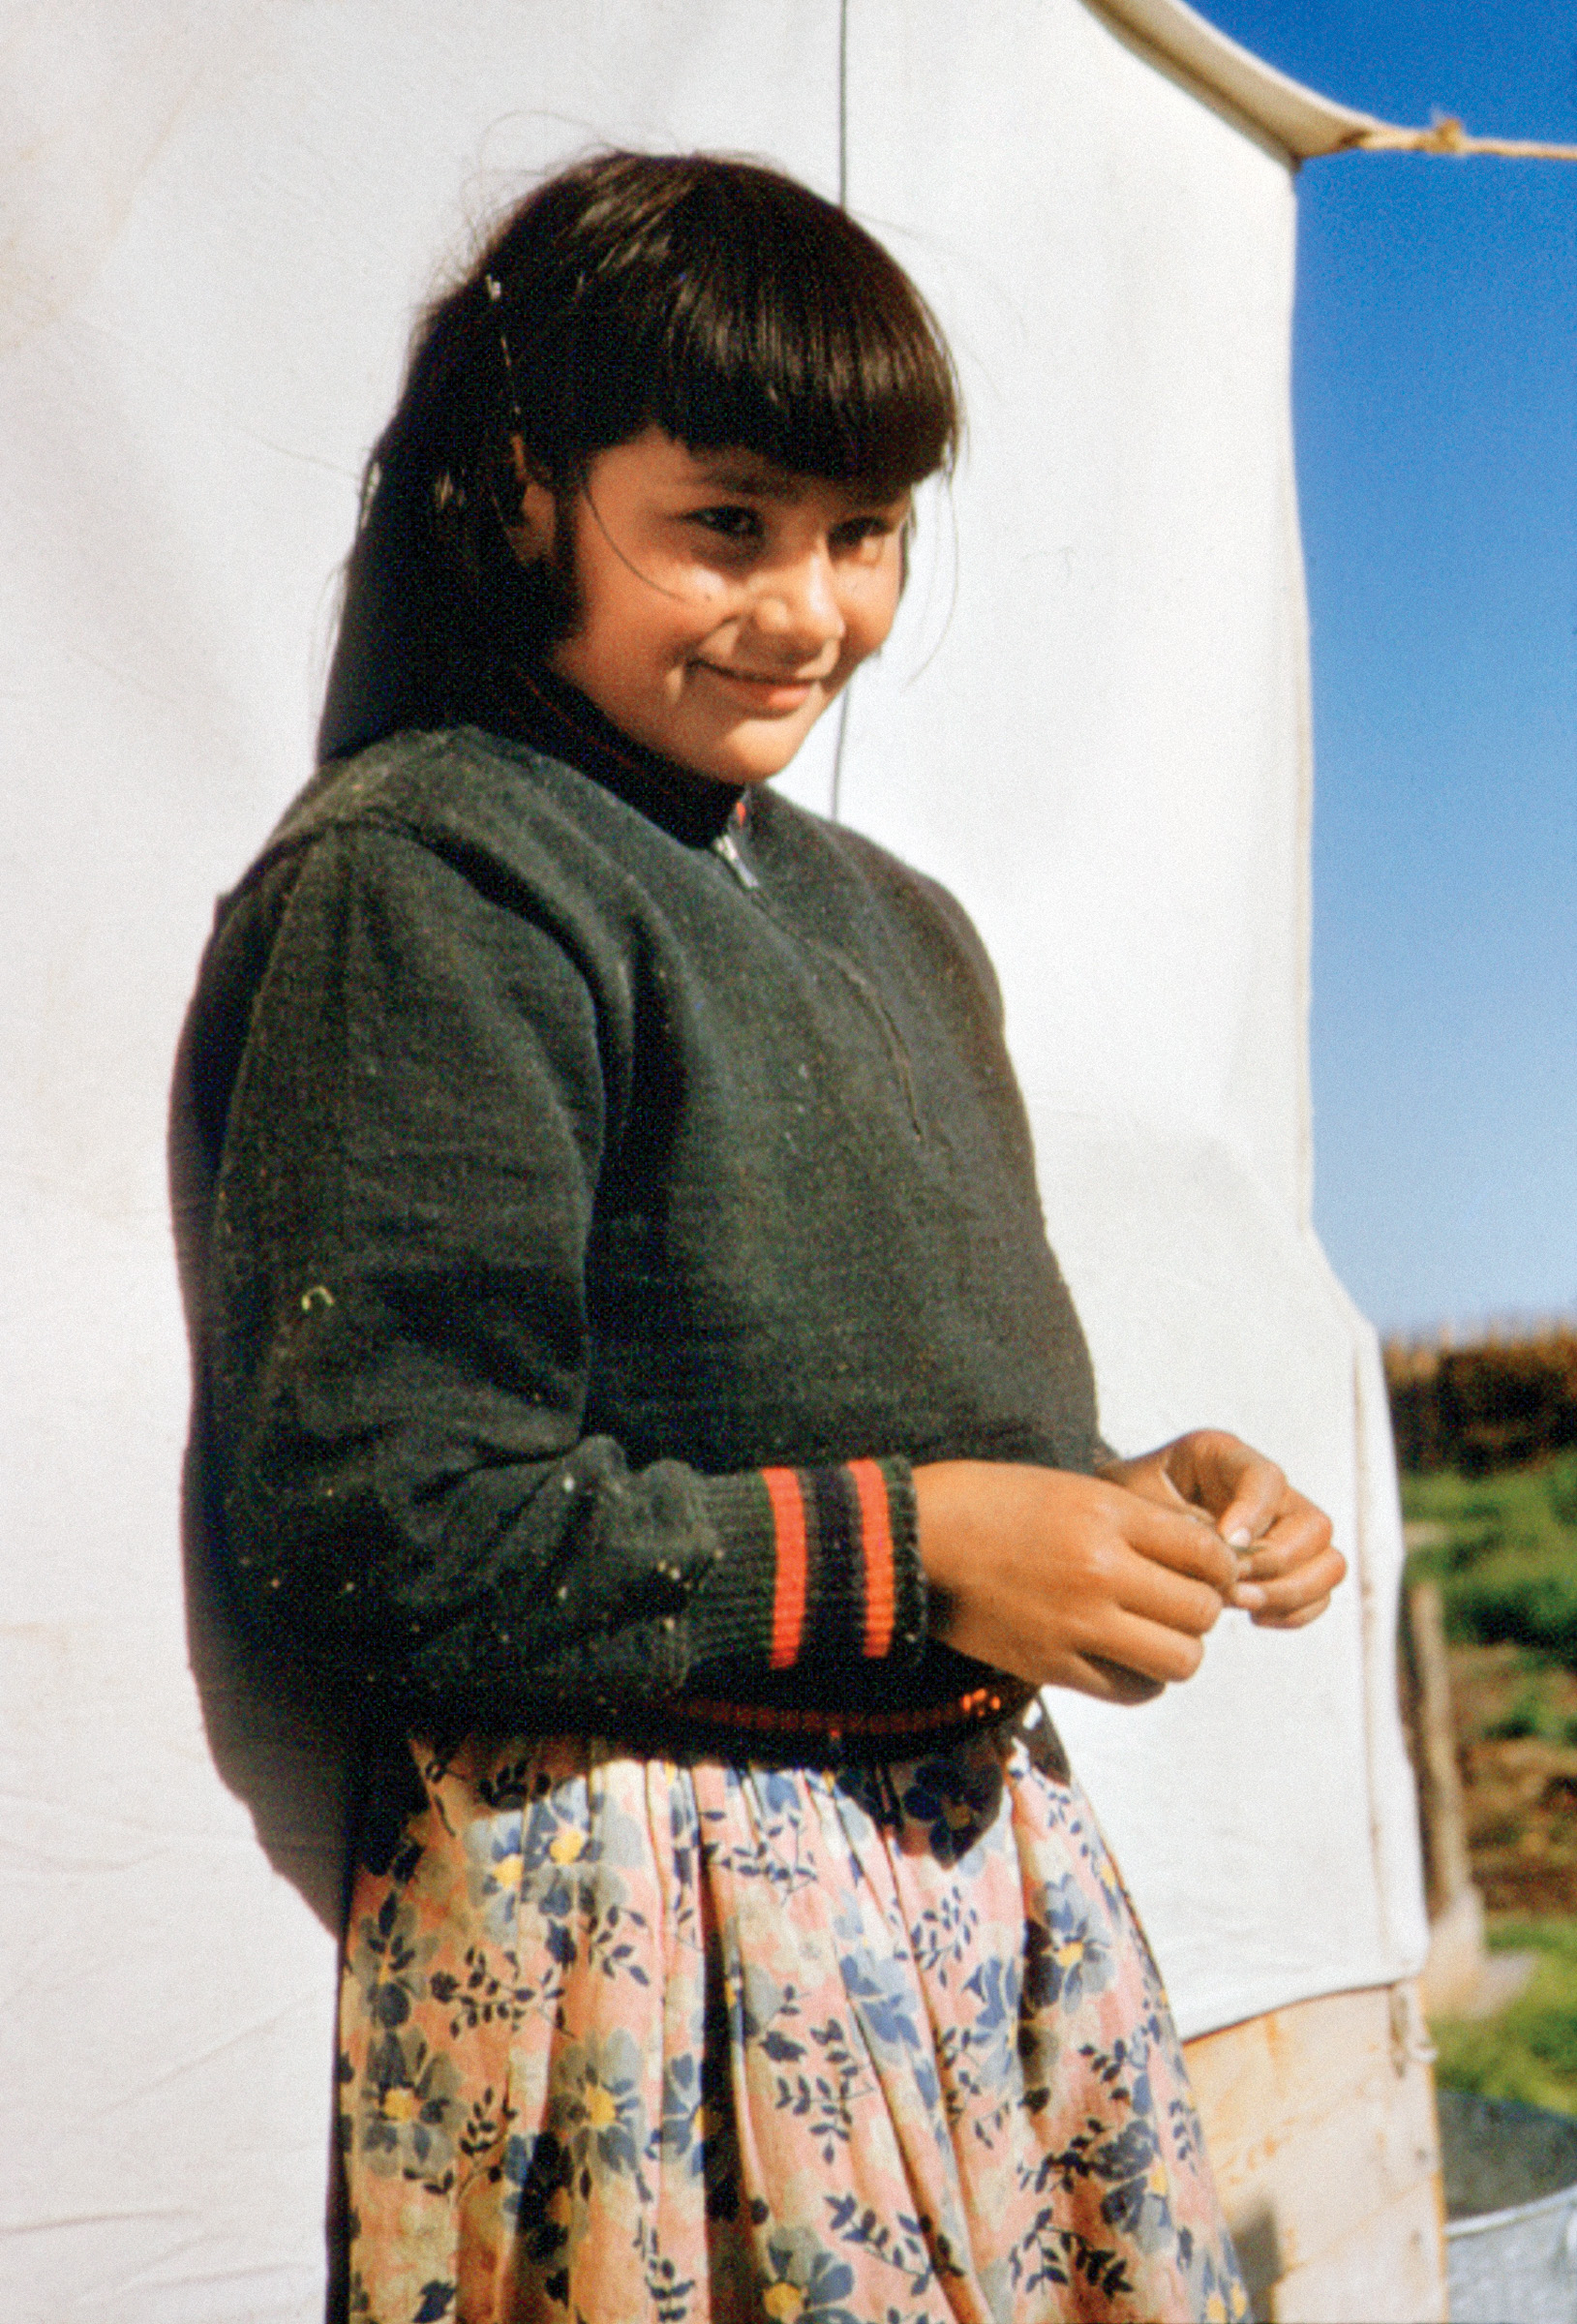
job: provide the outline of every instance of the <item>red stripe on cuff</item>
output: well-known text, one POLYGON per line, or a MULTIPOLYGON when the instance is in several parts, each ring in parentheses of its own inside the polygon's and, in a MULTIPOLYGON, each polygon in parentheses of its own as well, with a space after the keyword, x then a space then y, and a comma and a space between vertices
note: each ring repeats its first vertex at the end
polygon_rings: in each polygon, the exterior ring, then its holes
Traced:
POLYGON ((863 1647, 865 1658, 884 1658, 891 1650, 895 1619, 895 1581, 894 1549, 886 1481, 876 1461, 862 1459, 847 1463, 847 1470, 856 1486, 860 1506, 864 1586, 864 1622, 863 1647))
POLYGON ((793 1469, 764 1469, 761 1474, 771 1499, 775 1532, 775 1566, 771 1655, 772 1669, 791 1668, 798 1662, 804 1641, 807 1584, 807 1547, 804 1498, 799 1475, 793 1469))

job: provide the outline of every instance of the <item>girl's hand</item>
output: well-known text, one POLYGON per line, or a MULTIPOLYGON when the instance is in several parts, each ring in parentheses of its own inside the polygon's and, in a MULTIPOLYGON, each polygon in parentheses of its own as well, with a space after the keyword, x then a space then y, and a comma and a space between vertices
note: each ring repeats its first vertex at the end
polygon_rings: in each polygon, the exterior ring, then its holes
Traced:
POLYGON ((1347 1571, 1346 1558, 1332 1545, 1330 1521, 1318 1507, 1291 1487, 1278 1466, 1227 1431, 1194 1430, 1137 1459, 1109 1463, 1100 1474, 1161 1508, 1189 1510, 1211 1522, 1228 1544, 1244 1553, 1225 1602, 1248 1611, 1258 1626, 1278 1629, 1301 1628, 1320 1615, 1347 1571))
POLYGON ((1039 1685, 1064 1685, 1117 1703, 1148 1700, 1167 1683, 1191 1677, 1202 1659, 1202 1638, 1214 1625, 1237 1577, 1238 1562, 1210 1523, 1174 1491, 1167 1507, 1117 1483, 1031 1466, 961 1461, 926 1465, 915 1470, 920 1553, 932 1593, 931 1634, 963 1654, 1039 1685))

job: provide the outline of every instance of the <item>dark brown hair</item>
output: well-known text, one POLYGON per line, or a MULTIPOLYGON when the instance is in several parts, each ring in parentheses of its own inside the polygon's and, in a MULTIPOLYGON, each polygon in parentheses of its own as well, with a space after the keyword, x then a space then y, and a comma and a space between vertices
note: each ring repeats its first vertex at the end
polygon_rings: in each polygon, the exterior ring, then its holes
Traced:
POLYGON ((569 509, 595 456, 656 424, 695 451, 740 445, 798 473, 854 484, 885 500, 954 461, 962 422, 954 366, 936 322, 900 266, 843 211, 779 171, 719 157, 610 153, 575 164, 539 186, 497 227, 463 281, 430 307, 416 330, 401 400, 370 461, 319 737, 323 756, 346 752, 400 726, 507 721, 512 672, 541 657, 576 619, 569 509), (561 507, 554 565, 522 566, 506 535, 528 472, 548 484, 561 507))

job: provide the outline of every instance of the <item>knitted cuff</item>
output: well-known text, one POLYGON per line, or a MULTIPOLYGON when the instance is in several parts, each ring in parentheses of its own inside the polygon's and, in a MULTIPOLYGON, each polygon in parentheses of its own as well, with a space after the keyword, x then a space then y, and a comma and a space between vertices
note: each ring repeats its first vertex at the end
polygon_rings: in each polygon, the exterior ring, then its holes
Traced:
POLYGON ((918 1664, 925 1639, 925 1589, 918 1553, 915 1499, 908 1462, 894 1456, 815 1469, 775 1468, 701 1481, 702 1493, 723 1553, 689 1605, 692 1673, 710 1664, 724 1663, 784 1672, 800 1667, 837 1668, 873 1661, 918 1664))

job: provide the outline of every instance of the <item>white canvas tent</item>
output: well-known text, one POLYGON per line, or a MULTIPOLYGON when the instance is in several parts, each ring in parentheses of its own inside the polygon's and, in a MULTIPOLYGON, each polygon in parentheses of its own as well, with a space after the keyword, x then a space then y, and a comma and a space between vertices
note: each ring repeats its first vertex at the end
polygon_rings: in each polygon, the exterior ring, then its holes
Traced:
MULTIPOLYGON (((4 2079, 16 2127, 4 2185, 7 2313, 41 2324, 301 2324, 320 2312, 334 1967, 331 1769, 239 1693, 202 1606, 184 1606, 180 1486, 188 1380, 164 1187, 168 1064, 211 907, 303 779, 361 461, 394 396, 408 323, 440 257, 527 175, 593 141, 764 154, 849 201, 895 248, 935 303, 961 361, 972 448, 951 498, 931 506, 897 636, 789 788, 873 832, 963 896, 1002 969, 1051 1228, 1094 1343, 1107 1435, 1134 1448, 1208 1418, 1265 1445, 1332 1511, 1355 1574, 1326 1622, 1292 1639, 1223 1624, 1198 1682, 1137 1714, 1056 1705, 1145 1916, 1189 2034, 1325 1996, 1394 1988, 1424 1948, 1413 1807, 1395 1713, 1392 1629, 1400 1546, 1378 1355, 1313 1238, 1305 1040, 1310 761, 1304 612, 1288 400, 1295 163, 1362 126, 1238 51, 1171 0, 476 0, 6 1, 0 325, 6 768, 7 1169, 4 2079)), ((1381 2254, 1322 2315, 1389 2315, 1381 2254)))

